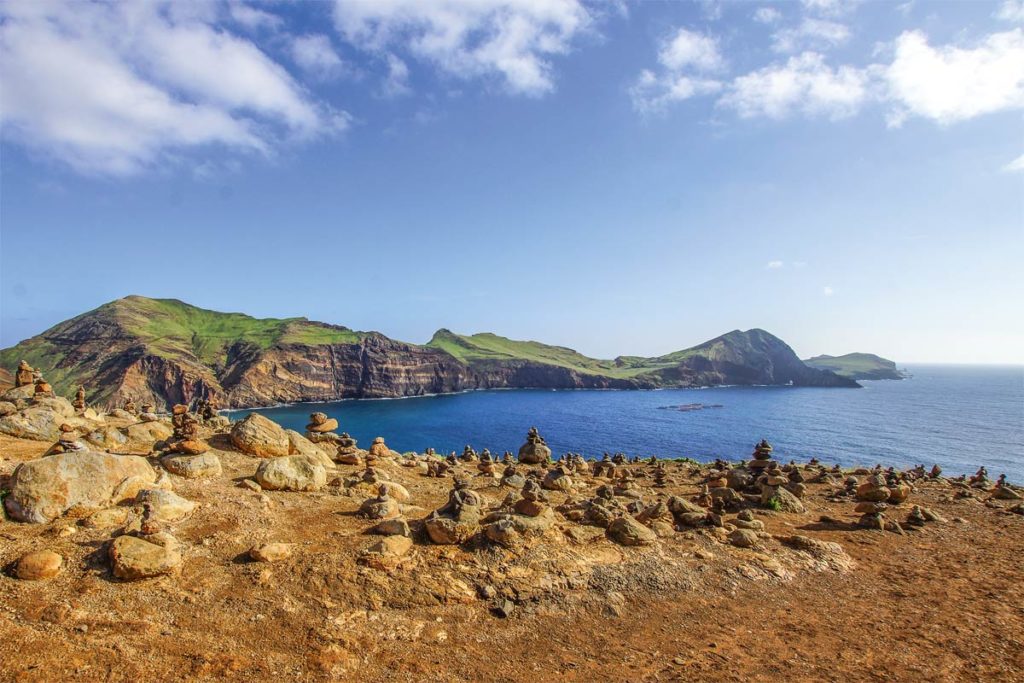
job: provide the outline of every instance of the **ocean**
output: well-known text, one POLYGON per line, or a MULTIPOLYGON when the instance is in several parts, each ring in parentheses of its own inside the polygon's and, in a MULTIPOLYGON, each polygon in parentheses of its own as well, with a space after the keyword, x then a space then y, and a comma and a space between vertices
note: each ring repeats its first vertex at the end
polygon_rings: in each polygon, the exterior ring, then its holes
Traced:
MULTIPOLYGON (((322 411, 340 420, 340 431, 348 431, 365 449, 375 436, 384 436, 391 449, 422 452, 428 445, 442 454, 468 445, 498 454, 519 449, 530 426, 536 425, 556 456, 571 450, 592 459, 606 452, 667 458, 688 457, 705 462, 720 457, 734 460, 749 457, 754 442, 767 437, 781 461, 817 459, 846 466, 941 464, 946 474, 972 473, 984 464, 992 477, 1005 472, 1014 483, 1024 483, 1024 367, 910 365, 911 378, 899 381, 864 381, 862 389, 778 387, 728 387, 634 391, 496 390, 389 400, 350 400, 328 403, 290 405, 258 410, 281 425, 302 432, 311 412, 322 411)), ((235 420, 252 411, 235 411, 231 416, 235 420)))

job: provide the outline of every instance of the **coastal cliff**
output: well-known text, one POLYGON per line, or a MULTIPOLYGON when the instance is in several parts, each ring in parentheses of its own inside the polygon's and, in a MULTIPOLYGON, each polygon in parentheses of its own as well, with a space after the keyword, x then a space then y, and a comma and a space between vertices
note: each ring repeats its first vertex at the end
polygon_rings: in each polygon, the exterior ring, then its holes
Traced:
POLYGON ((23 358, 43 374, 59 394, 70 395, 83 384, 90 403, 108 408, 119 406, 129 399, 164 409, 171 405, 215 397, 224 408, 257 407, 287 402, 326 401, 348 398, 389 398, 493 388, 587 388, 630 389, 731 384, 857 387, 856 381, 804 365, 786 343, 763 330, 734 331, 690 349, 655 358, 621 357, 614 360, 591 359, 565 347, 510 340, 491 334, 464 336, 440 329, 426 346, 401 342, 376 332, 359 332, 302 318, 260 320, 243 314, 208 311, 177 301, 131 296, 108 303, 0 352, 0 365, 10 370, 23 358))

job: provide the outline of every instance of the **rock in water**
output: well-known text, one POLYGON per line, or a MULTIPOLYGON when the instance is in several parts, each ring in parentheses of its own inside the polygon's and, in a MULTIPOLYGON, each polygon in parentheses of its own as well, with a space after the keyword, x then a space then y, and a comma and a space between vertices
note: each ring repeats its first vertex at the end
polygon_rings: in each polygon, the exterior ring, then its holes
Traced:
POLYGON ((181 555, 177 549, 161 545, 132 536, 125 535, 117 538, 111 543, 109 553, 114 575, 118 578, 126 580, 134 580, 152 577, 170 573, 181 564, 181 555))
POLYGON ((327 477, 325 468, 306 456, 297 455, 273 458, 260 464, 255 475, 255 479, 264 490, 312 491, 318 490, 326 485, 327 477))
POLYGON ((16 567, 15 573, 18 578, 24 580, 41 580, 55 577, 60 573, 63 563, 63 556, 51 551, 35 551, 27 554, 20 558, 16 567))
POLYGON ((290 442, 287 434, 281 426, 261 415, 256 413, 252 413, 242 420, 234 424, 230 433, 230 438, 233 445, 244 453, 265 458, 287 456, 290 450, 290 442))
POLYGON ((143 488, 153 484, 157 477, 156 473, 144 458, 86 451, 65 453, 23 463, 15 469, 10 482, 10 492, 5 501, 5 507, 12 518, 25 522, 44 523, 60 516, 73 507, 104 508, 132 498, 143 488))
POLYGON ((653 544, 657 538, 656 533, 627 514, 612 521, 607 530, 607 536, 618 544, 629 546, 643 546, 653 544))

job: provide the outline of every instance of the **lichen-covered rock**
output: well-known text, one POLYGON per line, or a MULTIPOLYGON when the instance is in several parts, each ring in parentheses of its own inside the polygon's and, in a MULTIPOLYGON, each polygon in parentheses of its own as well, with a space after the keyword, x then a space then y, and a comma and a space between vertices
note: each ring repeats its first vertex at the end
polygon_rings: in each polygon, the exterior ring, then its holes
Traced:
POLYGON ((318 490, 326 485, 327 475, 324 467, 306 456, 298 455, 272 458, 260 464, 254 477, 264 490, 313 491, 318 490))
POLYGON ((656 533, 627 514, 612 521, 607 530, 607 537, 618 544, 629 546, 643 546, 653 544, 657 537, 656 533))
POLYGON ((253 413, 233 425, 230 434, 230 439, 233 445, 241 452, 259 457, 269 458, 289 455, 291 446, 288 435, 280 425, 257 413, 253 413))
POLYGON ((163 575, 170 573, 180 566, 182 559, 179 551, 175 546, 158 544, 133 536, 124 535, 117 538, 112 542, 109 551, 113 574, 118 578, 126 580, 135 580, 163 575))
POLYGON ((60 516, 73 507, 90 508, 104 508, 135 497, 140 489, 155 482, 158 475, 143 457, 83 451, 63 453, 23 463, 15 469, 10 482, 10 492, 5 501, 5 507, 12 518, 20 521, 42 523, 60 516))

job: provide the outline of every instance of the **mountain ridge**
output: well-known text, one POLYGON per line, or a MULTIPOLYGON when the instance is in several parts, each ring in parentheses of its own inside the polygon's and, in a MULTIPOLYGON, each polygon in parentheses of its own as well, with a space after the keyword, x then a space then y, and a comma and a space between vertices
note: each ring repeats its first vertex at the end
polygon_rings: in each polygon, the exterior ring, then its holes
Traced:
POLYGON ((41 371, 58 392, 69 396, 82 383, 92 404, 115 408, 129 399, 161 408, 215 396, 225 408, 257 407, 289 402, 410 396, 492 388, 594 388, 641 389, 732 384, 792 384, 798 386, 857 387, 856 382, 803 364, 787 344, 764 330, 732 331, 696 346, 654 358, 623 356, 609 360, 589 358, 570 348, 533 341, 516 341, 488 332, 464 336, 442 327, 423 346, 395 340, 377 332, 363 332, 303 318, 255 318, 242 313, 224 313, 196 307, 176 299, 154 299, 131 295, 85 312, 0 352, 0 366, 12 370, 22 358, 41 371))

